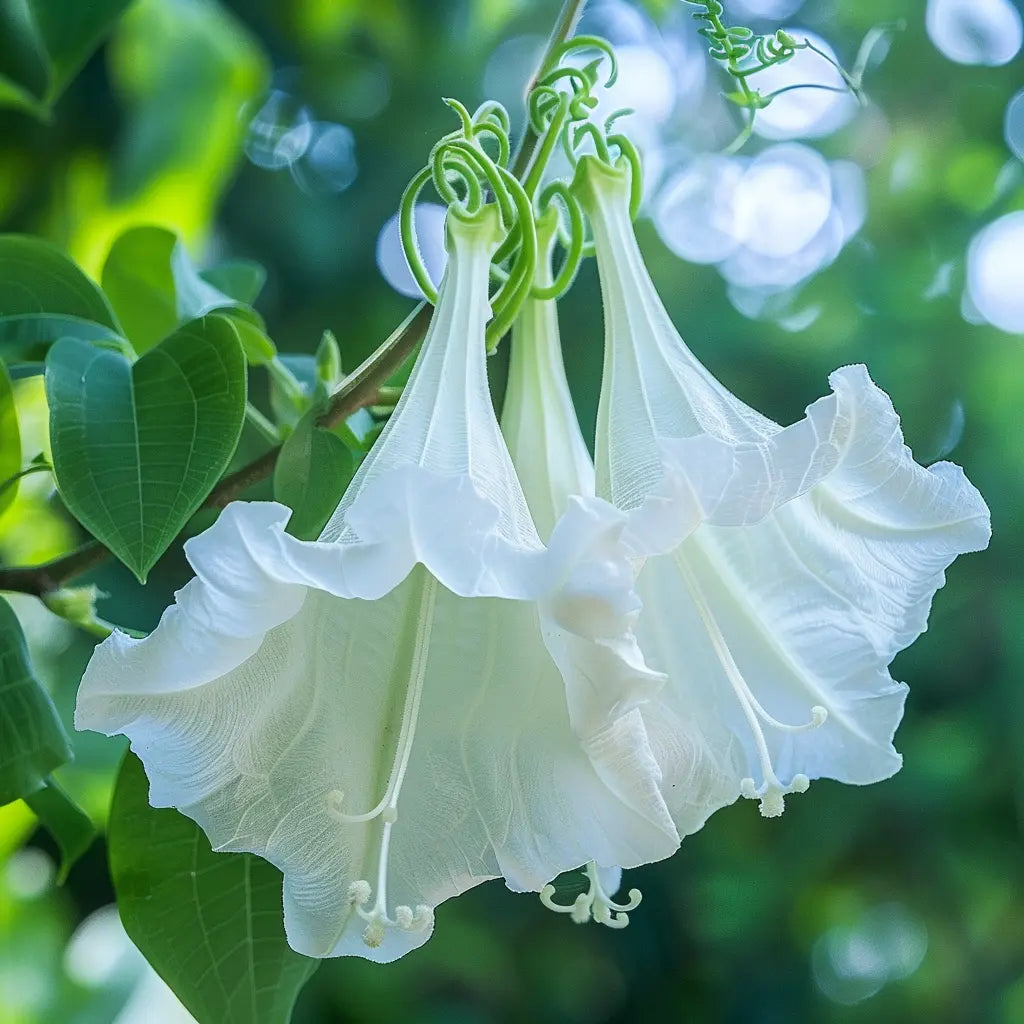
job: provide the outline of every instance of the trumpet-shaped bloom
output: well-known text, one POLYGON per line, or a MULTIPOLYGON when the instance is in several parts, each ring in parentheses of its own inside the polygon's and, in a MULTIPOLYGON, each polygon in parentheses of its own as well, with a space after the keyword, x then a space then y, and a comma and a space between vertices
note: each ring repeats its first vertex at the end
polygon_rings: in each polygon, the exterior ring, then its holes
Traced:
MULTIPOLYGON (((555 300, 530 298, 525 302, 514 324, 508 384, 500 423, 527 500, 542 536, 546 536, 577 497, 594 495, 594 465, 579 427, 565 373, 555 300)), ((638 706, 652 749, 662 769, 665 799, 681 837, 699 829, 713 811, 736 798, 727 760, 720 749, 709 743, 695 722, 676 716, 653 694, 638 706)), ((583 909, 605 924, 619 920, 613 912, 632 908, 614 907, 607 894, 617 888, 618 876, 609 890, 610 874, 602 882, 594 868, 587 868, 591 887, 568 911, 580 920, 583 909)), ((540 255, 535 283, 539 289, 551 285, 550 266, 557 222, 552 211, 537 224, 540 255)))
POLYGON ((669 855, 679 840, 659 788, 660 775, 638 708, 663 681, 644 666, 628 628, 635 614, 632 572, 618 543, 625 517, 603 502, 575 502, 544 545, 538 537, 491 406, 484 365, 489 264, 501 234, 492 208, 473 216, 448 216, 449 260, 432 321, 403 398, 318 542, 301 542, 284 532, 289 510, 275 503, 234 503, 205 534, 185 545, 195 575, 149 637, 138 641, 116 633, 98 648, 84 676, 76 716, 79 727, 127 734, 146 767, 154 806, 175 806, 201 824, 216 850, 256 852, 283 870, 285 923, 291 946, 310 956, 357 955, 387 963, 427 940, 438 903, 489 877, 504 876, 511 888, 537 891, 557 873, 593 859, 604 865, 635 864, 669 855))
POLYGON ((766 817, 782 813, 785 793, 805 790, 810 779, 824 776, 859 785, 887 778, 901 766, 891 740, 902 714, 906 687, 891 680, 888 663, 925 629, 932 598, 956 554, 985 548, 990 531, 987 505, 959 468, 945 462, 922 468, 905 447, 894 407, 861 366, 844 367, 831 375, 832 394, 808 407, 805 419, 784 429, 733 397, 695 358, 673 327, 646 270, 633 231, 629 209, 630 169, 625 159, 614 166, 585 156, 574 186, 593 227, 604 305, 606 344, 596 443, 596 492, 631 514, 630 542, 646 561, 637 588, 644 606, 637 631, 646 659, 670 678, 659 698, 670 719, 699 723, 706 737, 730 762, 734 791, 758 799, 766 817))

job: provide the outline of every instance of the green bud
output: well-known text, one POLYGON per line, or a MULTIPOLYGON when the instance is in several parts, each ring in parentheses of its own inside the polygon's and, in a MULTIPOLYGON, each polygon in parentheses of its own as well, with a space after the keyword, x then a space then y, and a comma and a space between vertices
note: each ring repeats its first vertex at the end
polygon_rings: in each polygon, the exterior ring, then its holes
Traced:
POLYGON ((343 374, 340 349, 335 337, 330 330, 325 330, 316 352, 316 368, 318 380, 324 384, 328 391, 332 391, 342 378, 343 374))

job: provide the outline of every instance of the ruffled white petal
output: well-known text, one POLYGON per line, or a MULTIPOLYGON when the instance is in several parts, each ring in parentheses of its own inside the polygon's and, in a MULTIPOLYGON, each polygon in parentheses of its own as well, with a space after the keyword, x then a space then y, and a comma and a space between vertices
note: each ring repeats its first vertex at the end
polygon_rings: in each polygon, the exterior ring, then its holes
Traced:
POLYGON ((924 630, 932 598, 955 555, 986 546, 990 519, 985 502, 957 467, 944 463, 925 469, 913 462, 890 402, 861 367, 846 367, 831 375, 833 394, 808 407, 806 419, 784 429, 732 397, 697 361, 672 326, 643 264, 628 215, 628 167, 610 168, 587 157, 575 184, 593 224, 605 304, 606 354, 597 443, 597 492, 632 514, 626 536, 640 557, 649 557, 637 585, 644 607, 636 632, 649 662, 670 676, 658 702, 667 719, 659 725, 649 713, 648 731, 655 754, 679 723, 698 722, 709 743, 731 762, 734 787, 761 797, 764 814, 780 813, 784 791, 805 789, 807 779, 824 776, 859 784, 886 778, 901 766, 891 739, 901 716, 906 688, 890 679, 888 662, 924 630))
MULTIPOLYGON (((376 879, 381 821, 342 823, 329 810, 360 814, 376 805, 392 774, 406 690, 417 652, 419 615, 429 576, 421 568, 377 601, 336 597, 321 575, 292 616, 293 590, 294 562, 274 560, 274 549, 303 545, 280 532, 287 509, 238 504, 216 524, 217 567, 204 567, 190 549, 199 573, 149 638, 136 641, 117 633, 97 650, 83 681, 77 717, 79 727, 126 733, 148 769, 154 806, 177 806, 200 823, 217 849, 254 851, 284 869, 286 921, 291 945, 310 956, 358 954, 386 962, 425 940, 429 933, 388 928, 376 950, 364 946, 364 924, 348 901, 349 886, 358 879, 376 879), (190 621, 190 611, 222 598, 233 587, 229 623, 253 622, 251 637, 228 635, 190 621), (253 509, 267 524, 262 552, 252 550, 258 532, 235 528, 253 509), (247 617, 239 566, 253 566, 247 617), (171 647, 183 637, 189 641, 188 661, 171 647), (264 605, 268 592, 278 601, 271 613, 264 605)), ((538 890, 556 873, 594 858, 605 864, 636 864, 671 854, 679 841, 657 786, 658 770, 636 714, 600 704, 584 689, 595 662, 587 659, 588 643, 540 618, 534 603, 496 599, 465 600, 433 584, 438 591, 432 607, 417 730, 393 828, 387 877, 389 906, 433 906, 482 880, 502 874, 513 888, 538 890), (581 645, 566 682, 541 641, 545 629, 557 634, 552 646, 581 645), (566 699, 567 682, 583 724, 573 728, 566 699)))

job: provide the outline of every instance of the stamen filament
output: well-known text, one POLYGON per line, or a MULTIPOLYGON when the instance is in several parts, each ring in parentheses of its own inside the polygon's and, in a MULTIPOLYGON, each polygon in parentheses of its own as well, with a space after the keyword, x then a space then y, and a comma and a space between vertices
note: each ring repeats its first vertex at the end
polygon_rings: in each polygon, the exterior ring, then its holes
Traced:
POLYGON ((343 823, 355 823, 368 821, 382 815, 388 825, 397 819, 397 800, 410 758, 426 672, 427 654, 433 622, 437 585, 434 577, 424 570, 424 580, 421 591, 410 677, 403 709, 402 722, 388 785, 384 795, 374 808, 361 814, 350 814, 340 810, 345 792, 333 789, 328 795, 328 813, 336 820, 343 823))
POLYGON ((363 878, 350 883, 348 897, 356 912, 366 924, 363 934, 363 942, 373 949, 383 944, 387 927, 396 927, 406 931, 422 931, 433 924, 433 911, 429 906, 419 905, 414 909, 405 905, 396 906, 393 918, 387 913, 387 885, 391 831, 398 818, 398 800, 411 755, 427 665, 427 656, 433 624, 438 582, 424 569, 420 593, 413 652, 402 715, 402 722, 386 791, 380 801, 369 811, 352 815, 341 810, 345 792, 332 789, 327 796, 327 811, 332 818, 344 824, 368 822, 380 816, 382 820, 375 889, 363 878), (365 909, 375 891, 375 898, 371 909, 365 909))
POLYGON ((809 778, 802 773, 795 775, 788 787, 782 784, 775 772, 762 723, 781 732, 798 733, 820 727, 827 719, 827 708, 815 704, 811 710, 811 721, 801 724, 789 724, 781 722, 765 710, 748 685, 736 663, 693 571, 680 550, 675 559, 717 656, 748 724, 757 750, 763 781, 760 787, 749 777, 741 779, 741 794, 746 798, 759 799, 761 815, 774 818, 784 812, 784 794, 805 792, 809 785, 809 778))

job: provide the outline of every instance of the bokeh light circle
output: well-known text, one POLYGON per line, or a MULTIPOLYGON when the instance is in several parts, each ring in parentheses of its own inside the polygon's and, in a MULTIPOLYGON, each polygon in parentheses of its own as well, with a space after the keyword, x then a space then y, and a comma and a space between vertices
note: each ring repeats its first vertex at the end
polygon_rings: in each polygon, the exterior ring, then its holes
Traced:
POLYGON ((989 323, 1009 333, 1024 333, 1024 211, 1017 211, 999 218, 977 234, 970 245, 968 256, 967 290, 972 307, 989 323))
POLYGON ((741 163, 720 155, 708 154, 699 156, 669 180, 660 191, 654 211, 654 222, 660 236, 668 248, 682 258, 695 263, 716 263, 726 258, 738 245, 734 204, 735 189, 744 175, 741 163))
MULTIPOLYGON (((424 297, 409 268, 401 241, 398 213, 385 223, 378 236, 376 248, 376 260, 380 271, 389 285, 401 294, 414 298, 424 297)), ((414 219, 421 257, 434 286, 439 284, 446 262, 446 252, 444 242, 446 207, 435 203, 423 202, 416 205, 414 219)))
POLYGON ((1024 161, 1024 89, 1022 89, 1012 97, 1007 106, 1004 118, 1004 134, 1007 146, 1018 159, 1024 161))
POLYGON ((944 56, 957 63, 969 65, 996 66, 1006 64, 1018 54, 1024 38, 1024 26, 1020 12, 1010 0, 928 0, 926 12, 926 28, 931 41, 944 56))

